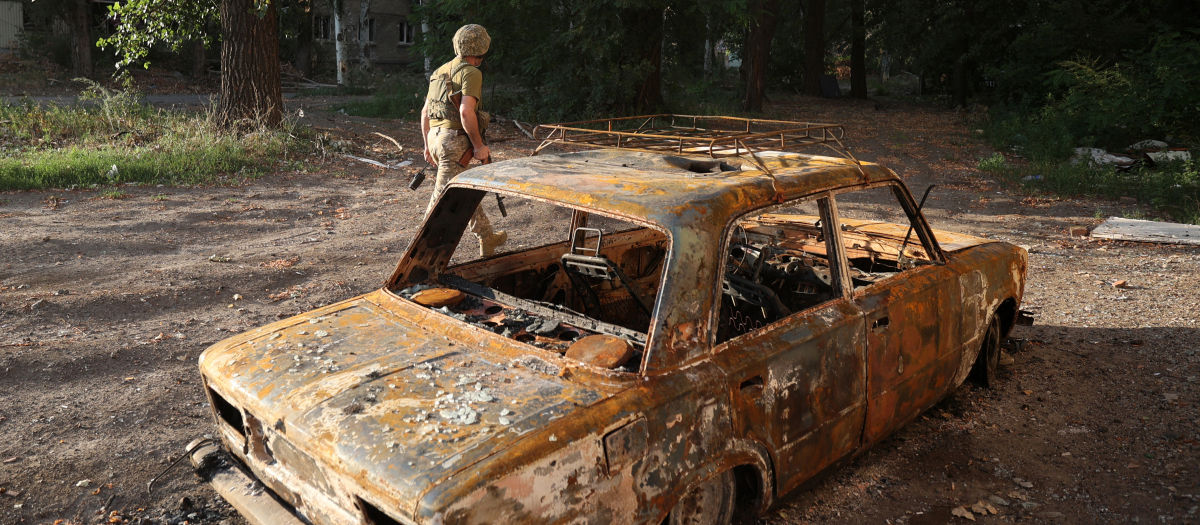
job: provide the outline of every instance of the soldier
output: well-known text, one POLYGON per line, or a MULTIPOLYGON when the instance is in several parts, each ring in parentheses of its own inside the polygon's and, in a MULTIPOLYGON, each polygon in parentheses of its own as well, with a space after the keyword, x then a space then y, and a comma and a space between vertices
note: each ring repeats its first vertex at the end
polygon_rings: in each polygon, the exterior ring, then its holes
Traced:
MULTIPOLYGON (((478 68, 490 46, 490 36, 481 25, 469 24, 460 28, 452 38, 456 58, 437 69, 430 78, 430 85, 421 116, 422 131, 425 141, 424 158, 438 167, 434 191, 426 211, 427 216, 449 182, 467 168, 459 162, 468 150, 474 148, 473 158, 482 161, 490 160, 490 152, 481 135, 489 119, 487 113, 477 110, 482 92, 482 74, 478 68)), ((468 226, 479 239, 481 257, 489 256, 508 239, 506 231, 494 232, 480 205, 468 226)))

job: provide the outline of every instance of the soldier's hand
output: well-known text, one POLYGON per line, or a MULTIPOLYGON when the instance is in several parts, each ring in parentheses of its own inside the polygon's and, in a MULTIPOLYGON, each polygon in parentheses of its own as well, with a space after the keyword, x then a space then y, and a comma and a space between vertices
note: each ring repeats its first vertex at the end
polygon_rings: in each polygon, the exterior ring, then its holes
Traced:
POLYGON ((429 147, 426 147, 423 154, 424 158, 428 163, 433 164, 434 162, 433 156, 431 154, 428 148, 429 147))
POLYGON ((490 157, 490 149, 487 145, 483 145, 482 147, 475 149, 473 157, 478 160, 483 161, 490 157))

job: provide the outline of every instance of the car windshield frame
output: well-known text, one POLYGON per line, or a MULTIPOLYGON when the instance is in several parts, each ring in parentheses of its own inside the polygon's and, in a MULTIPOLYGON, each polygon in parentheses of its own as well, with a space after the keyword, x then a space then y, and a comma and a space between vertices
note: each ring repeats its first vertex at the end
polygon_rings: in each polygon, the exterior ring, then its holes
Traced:
MULTIPOLYGON (((619 214, 589 206, 536 196, 509 190, 452 182, 439 197, 433 211, 423 217, 421 225, 398 261, 394 270, 383 286, 383 290, 401 300, 413 302, 399 294, 400 289, 420 283, 402 281, 414 274, 413 262, 418 260, 413 254, 422 248, 420 242, 428 237, 438 221, 448 220, 434 217, 442 206, 447 205, 448 200, 458 196, 457 192, 479 192, 479 206, 489 192, 505 197, 526 199, 571 210, 573 218, 579 213, 600 216, 628 223, 638 228, 620 230, 616 233, 648 228, 665 236, 664 256, 660 264, 660 283, 654 295, 648 330, 644 333, 600 320, 568 309, 560 309, 562 314, 572 314, 600 324, 643 335, 645 340, 634 343, 641 346, 641 361, 636 372, 639 376, 647 374, 652 352, 662 334, 667 332, 658 323, 664 302, 664 294, 671 279, 670 267, 674 259, 675 240, 671 230, 663 225, 646 218, 619 214)), ((571 233, 566 241, 552 242, 450 265, 450 258, 468 232, 466 219, 458 220, 461 225, 454 242, 438 245, 439 251, 449 250, 440 269, 434 268, 421 282, 440 282, 448 276, 462 278, 453 273, 453 269, 494 259, 499 259, 565 242, 571 244, 571 233), (443 247, 452 244, 449 249, 443 247)), ((509 338, 514 343, 544 351, 536 346, 509 338)), ((479 287, 509 296, 482 284, 474 283, 479 287)), ((443 316, 465 324, 472 324, 443 313, 443 316)), ((567 228, 573 227, 575 223, 573 219, 567 228)), ((628 373, 615 370, 609 370, 616 373, 628 373)), ((443 234, 452 234, 450 230, 443 234)))

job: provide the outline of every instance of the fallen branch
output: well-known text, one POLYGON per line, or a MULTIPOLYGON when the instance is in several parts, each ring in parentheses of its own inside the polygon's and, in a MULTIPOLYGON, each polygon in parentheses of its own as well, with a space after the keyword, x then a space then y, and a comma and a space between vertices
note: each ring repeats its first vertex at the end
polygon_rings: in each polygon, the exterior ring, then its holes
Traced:
MULTIPOLYGON (((530 131, 526 131, 521 125, 521 123, 514 118, 512 121, 515 127, 523 133, 530 139, 536 139, 530 131)), ((532 126, 529 127, 532 129, 532 126)))
POLYGON ((296 74, 285 72, 280 73, 286 75, 303 80, 319 87, 339 87, 335 84, 323 84, 304 77, 296 74))
POLYGON ((373 132, 373 133, 386 139, 392 142, 398 149, 398 151, 403 152, 404 148, 397 141, 391 137, 381 133, 377 132, 373 132))
POLYGON ((341 154, 341 156, 385 169, 398 169, 412 164, 412 161, 405 161, 394 164, 387 164, 371 159, 345 154, 341 154))

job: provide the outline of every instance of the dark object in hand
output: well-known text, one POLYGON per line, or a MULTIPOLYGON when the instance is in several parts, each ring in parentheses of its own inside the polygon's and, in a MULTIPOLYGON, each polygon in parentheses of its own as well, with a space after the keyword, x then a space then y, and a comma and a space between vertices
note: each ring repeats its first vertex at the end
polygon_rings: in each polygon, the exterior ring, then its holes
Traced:
POLYGON ((422 170, 413 176, 409 183, 409 189, 413 191, 417 190, 425 180, 425 168, 422 168, 422 170))
MULTIPOLYGON (((474 152, 475 150, 473 146, 468 146, 468 149, 464 153, 462 157, 458 161, 458 163, 465 168, 469 167, 470 162, 474 157, 474 152)), ((490 154, 487 158, 482 160, 480 164, 490 164, 492 161, 490 154)))

